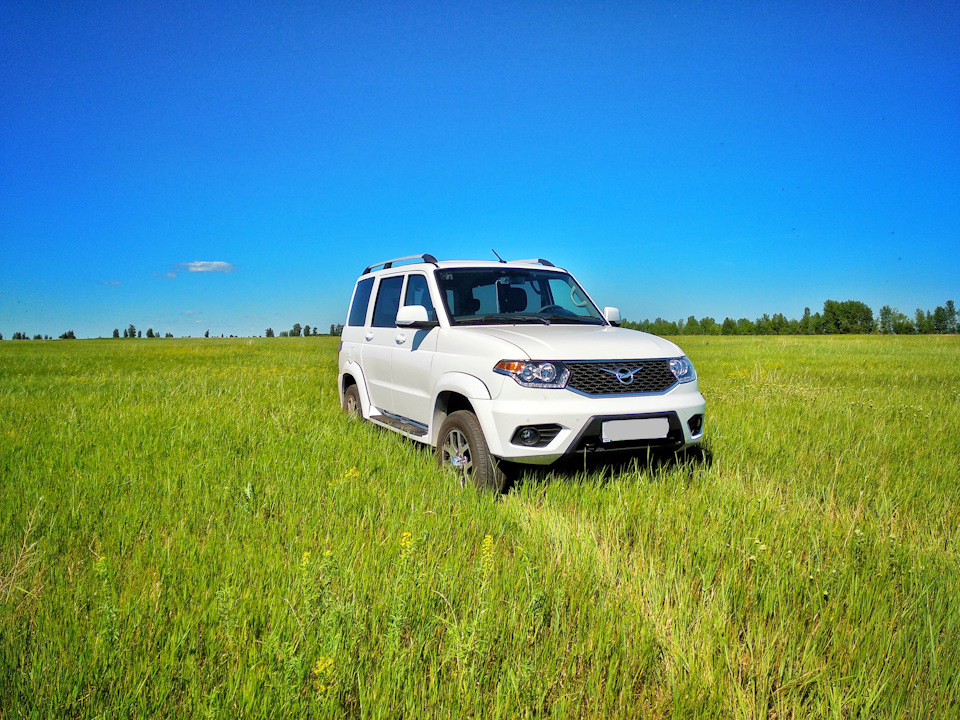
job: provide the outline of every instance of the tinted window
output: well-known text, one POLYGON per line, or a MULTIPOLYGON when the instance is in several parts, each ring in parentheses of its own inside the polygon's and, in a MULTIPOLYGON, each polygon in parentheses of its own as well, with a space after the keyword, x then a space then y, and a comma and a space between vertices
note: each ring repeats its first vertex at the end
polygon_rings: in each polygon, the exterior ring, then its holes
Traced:
POLYGON ((402 276, 384 278, 380 283, 374 311, 372 325, 376 327, 395 327, 403 280, 402 276))
POLYGON ((363 326, 365 321, 367 309, 372 289, 374 279, 372 277, 363 280, 358 283, 355 290, 353 302, 350 309, 348 320, 348 325, 353 326, 363 326))
POLYGON ((430 295, 426 277, 422 275, 413 274, 408 277, 404 306, 416 305, 420 305, 426 308, 429 321, 436 321, 436 313, 430 295))

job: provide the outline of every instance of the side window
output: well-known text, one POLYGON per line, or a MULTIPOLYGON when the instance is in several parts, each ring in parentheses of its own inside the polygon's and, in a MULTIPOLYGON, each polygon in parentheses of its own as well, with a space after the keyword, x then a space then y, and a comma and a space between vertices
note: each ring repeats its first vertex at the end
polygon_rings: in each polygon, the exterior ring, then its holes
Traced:
POLYGON ((373 315, 372 326, 377 327, 396 327, 396 317, 400 302, 401 291, 403 283, 403 276, 383 278, 380 283, 373 315))
POLYGON ((567 283, 560 279, 552 279, 548 282, 550 289, 552 298, 552 303, 577 314, 578 302, 581 309, 585 303, 585 299, 579 291, 574 291, 567 283))
POLYGON ((437 321, 436 313, 430 296, 429 289, 425 276, 417 274, 412 274, 408 277, 406 293, 403 306, 420 305, 426 308, 429 321, 437 321))
POLYGON ((589 300, 580 288, 572 285, 563 279, 549 279, 549 285, 552 304, 558 305, 574 315, 590 317, 596 314, 591 311, 589 300))
POLYGON ((369 301, 373 285, 374 278, 370 277, 361 281, 357 284, 349 314, 348 321, 348 326, 363 326, 365 321, 369 301))

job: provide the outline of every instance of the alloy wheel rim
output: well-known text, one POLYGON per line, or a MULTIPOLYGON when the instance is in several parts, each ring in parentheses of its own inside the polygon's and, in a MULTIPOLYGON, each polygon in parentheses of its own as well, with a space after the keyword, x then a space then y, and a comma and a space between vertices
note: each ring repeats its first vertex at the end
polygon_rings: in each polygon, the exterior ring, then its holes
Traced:
POLYGON ((463 487, 466 478, 472 473, 472 453, 466 437, 459 429, 454 428, 445 436, 442 448, 444 466, 453 469, 460 477, 460 483, 463 487))

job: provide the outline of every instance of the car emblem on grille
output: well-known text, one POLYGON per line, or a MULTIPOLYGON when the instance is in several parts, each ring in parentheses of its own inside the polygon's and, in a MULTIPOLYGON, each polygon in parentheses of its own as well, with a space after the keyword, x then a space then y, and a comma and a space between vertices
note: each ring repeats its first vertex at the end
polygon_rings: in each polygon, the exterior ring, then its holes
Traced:
POLYGON ((600 368, 602 371, 615 376, 620 383, 624 385, 629 385, 633 383, 635 374, 642 370, 643 366, 641 365, 631 370, 625 367, 620 367, 615 370, 613 370, 606 368, 600 368))

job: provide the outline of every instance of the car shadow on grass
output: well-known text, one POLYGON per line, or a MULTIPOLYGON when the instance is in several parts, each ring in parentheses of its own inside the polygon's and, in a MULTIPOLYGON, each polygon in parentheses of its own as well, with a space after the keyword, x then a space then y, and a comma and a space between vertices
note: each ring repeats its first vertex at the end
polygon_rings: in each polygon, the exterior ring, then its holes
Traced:
MULTIPOLYGON (((566 456, 547 466, 531 465, 500 461, 500 466, 506 476, 505 484, 499 496, 507 495, 522 486, 538 487, 557 482, 571 484, 587 483, 604 485, 624 475, 641 474, 654 478, 679 470, 691 479, 702 470, 710 468, 713 462, 713 453, 707 441, 679 452, 657 449, 626 451, 609 451, 566 456)), ((409 446, 421 453, 424 459, 431 458, 436 462, 436 448, 403 437, 409 446)), ((489 489, 477 489, 481 492, 489 492, 489 489)), ((384 433, 392 434, 380 428, 384 433)))
POLYGON ((654 477, 679 471, 691 479, 700 471, 712 467, 713 453, 709 446, 698 445, 679 452, 652 449, 648 451, 614 451, 565 457, 548 466, 509 464, 503 466, 507 476, 507 484, 503 492, 508 493, 521 486, 531 485, 535 487, 556 482, 606 484, 624 475, 643 474, 654 477))

